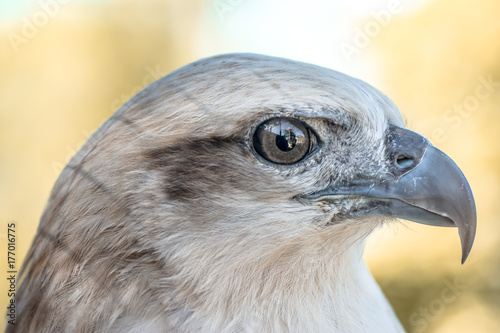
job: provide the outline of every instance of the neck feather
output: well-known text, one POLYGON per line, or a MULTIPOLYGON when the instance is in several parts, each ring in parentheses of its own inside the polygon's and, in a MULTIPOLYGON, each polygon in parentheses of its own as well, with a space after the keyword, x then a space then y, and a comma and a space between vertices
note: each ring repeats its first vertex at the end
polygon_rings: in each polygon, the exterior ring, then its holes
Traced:
POLYGON ((184 283, 180 284, 176 294, 187 300, 193 326, 215 331, 255 329, 259 331, 332 331, 333 327, 339 332, 402 332, 401 326, 376 283, 367 269, 362 256, 365 238, 375 226, 375 222, 353 222, 353 225, 339 225, 320 230, 310 230, 290 239, 276 239, 262 243, 246 244, 242 241, 237 242, 233 239, 226 239, 227 245, 221 250, 219 240, 217 249, 204 248, 204 254, 197 256, 190 252, 189 260, 198 259, 195 269, 184 272, 191 276, 178 276, 184 283), (219 256, 213 256, 213 251, 218 251, 219 256))

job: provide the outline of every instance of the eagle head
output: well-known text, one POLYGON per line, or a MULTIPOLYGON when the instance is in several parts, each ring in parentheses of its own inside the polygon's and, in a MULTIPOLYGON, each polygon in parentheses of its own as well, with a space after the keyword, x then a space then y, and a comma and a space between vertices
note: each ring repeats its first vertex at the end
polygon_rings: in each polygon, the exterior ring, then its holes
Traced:
POLYGON ((43 331, 178 332, 244 332, 248 331, 285 332, 399 332, 401 327, 361 258, 365 239, 376 227, 399 218, 430 225, 458 227, 462 248, 462 263, 467 258, 474 239, 476 224, 475 206, 470 187, 456 164, 421 135, 404 128, 402 116, 390 99, 366 83, 332 70, 290 60, 251 54, 230 54, 203 59, 182 68, 149 85, 117 111, 88 141, 69 163, 56 183, 25 266, 24 281, 19 293, 19 329, 43 331))

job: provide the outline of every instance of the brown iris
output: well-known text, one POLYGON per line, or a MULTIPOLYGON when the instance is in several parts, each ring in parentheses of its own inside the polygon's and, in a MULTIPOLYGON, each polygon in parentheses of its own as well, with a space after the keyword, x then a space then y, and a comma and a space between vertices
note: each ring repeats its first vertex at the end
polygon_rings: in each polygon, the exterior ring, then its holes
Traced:
POLYGON ((304 123, 296 119, 290 118, 274 118, 268 120, 260 125, 255 132, 253 139, 253 144, 256 152, 268 161, 278 164, 292 164, 300 161, 310 152, 312 147, 311 140, 314 135, 304 123))

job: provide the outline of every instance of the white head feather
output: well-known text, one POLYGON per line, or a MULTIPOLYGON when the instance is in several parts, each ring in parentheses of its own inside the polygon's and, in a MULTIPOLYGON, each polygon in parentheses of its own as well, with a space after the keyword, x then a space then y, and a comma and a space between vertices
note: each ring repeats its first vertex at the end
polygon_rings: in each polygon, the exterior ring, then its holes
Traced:
POLYGON ((388 98, 366 83, 328 69, 288 60, 250 54, 233 54, 204 59, 182 68, 153 83, 129 101, 96 132, 63 172, 56 184, 32 248, 19 298, 19 330, 46 332, 62 327, 67 332, 109 331, 116 332, 399 332, 403 329, 363 262, 362 256, 365 237, 381 223, 382 219, 339 219, 335 217, 356 203, 348 200, 342 205, 306 205, 291 198, 318 190, 341 179, 352 178, 363 172, 383 172, 384 132, 389 124, 402 126, 403 120, 398 110, 388 98), (292 166, 274 166, 258 158, 252 151, 251 136, 255 128, 265 120, 277 115, 302 119, 312 127, 323 144, 316 155, 292 166))

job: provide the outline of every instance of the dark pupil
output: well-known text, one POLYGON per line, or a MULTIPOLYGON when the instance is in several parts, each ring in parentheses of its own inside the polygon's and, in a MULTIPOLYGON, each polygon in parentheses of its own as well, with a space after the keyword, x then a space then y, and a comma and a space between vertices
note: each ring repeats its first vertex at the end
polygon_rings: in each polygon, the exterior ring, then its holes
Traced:
POLYGON ((282 151, 287 152, 293 149, 295 146, 297 142, 296 136, 292 129, 287 129, 283 131, 281 131, 280 135, 276 135, 276 144, 278 148, 282 151))

